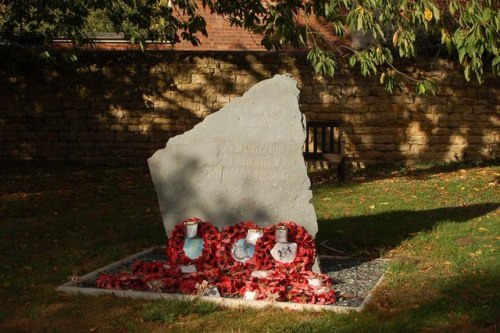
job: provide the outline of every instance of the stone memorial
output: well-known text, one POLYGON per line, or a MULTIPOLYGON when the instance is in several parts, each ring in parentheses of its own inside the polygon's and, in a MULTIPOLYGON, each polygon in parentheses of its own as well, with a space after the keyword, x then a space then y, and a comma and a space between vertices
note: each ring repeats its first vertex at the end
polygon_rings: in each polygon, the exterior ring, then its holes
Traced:
POLYGON ((210 222, 219 228, 250 220, 262 227, 269 226, 282 221, 294 221, 303 226, 313 237, 317 232, 317 223, 314 209, 311 203, 312 195, 310 184, 302 154, 302 149, 305 138, 305 119, 299 108, 297 83, 289 75, 277 75, 255 85, 240 98, 234 100, 217 112, 208 116, 191 130, 170 139, 165 148, 157 151, 148 161, 149 166, 157 194, 165 228, 168 235, 176 224, 188 218, 194 217, 210 222))

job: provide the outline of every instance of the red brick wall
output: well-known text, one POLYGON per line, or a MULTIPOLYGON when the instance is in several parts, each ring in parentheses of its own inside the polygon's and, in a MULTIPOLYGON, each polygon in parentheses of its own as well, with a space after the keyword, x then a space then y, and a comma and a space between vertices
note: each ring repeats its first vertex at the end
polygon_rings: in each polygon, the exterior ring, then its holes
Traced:
MULTIPOLYGON (((168 44, 156 43, 150 43, 145 47, 149 50, 164 50, 187 51, 267 51, 261 44, 262 35, 255 35, 239 27, 231 26, 227 20, 220 16, 210 13, 208 9, 204 9, 200 5, 200 12, 205 19, 207 24, 207 30, 208 38, 200 34, 198 36, 201 42, 199 46, 194 46, 189 42, 181 42, 173 46, 168 44)), ((97 43, 91 47, 89 46, 84 48, 90 48, 98 50, 140 50, 140 45, 132 45, 125 41, 123 42, 97 43)), ((337 39, 333 34, 329 26, 315 19, 311 19, 312 26, 333 41, 337 39)), ((55 43, 54 47, 67 48, 72 48, 72 43, 55 43)))
MULTIPOLYGON (((192 51, 265 51, 265 49, 261 44, 261 36, 253 34, 239 27, 231 26, 227 20, 220 16, 214 14, 210 14, 209 9, 204 9, 200 4, 199 8, 201 15, 206 19, 208 38, 200 34, 198 36, 201 42, 199 46, 194 46, 189 42, 184 41, 174 45, 158 43, 150 43, 145 48, 152 51, 157 50, 192 51)), ((312 17, 310 21, 311 28, 320 32, 332 43, 350 43, 349 31, 344 39, 338 39, 334 34, 330 25, 312 17)), ((141 50, 140 45, 132 45, 126 41, 120 42, 98 43, 92 46, 84 47, 97 50, 141 50)), ((448 9, 448 0, 435 0, 435 3, 441 6, 444 11, 448 9)), ((69 48, 73 47, 71 43, 55 43, 52 47, 65 48, 69 48)))

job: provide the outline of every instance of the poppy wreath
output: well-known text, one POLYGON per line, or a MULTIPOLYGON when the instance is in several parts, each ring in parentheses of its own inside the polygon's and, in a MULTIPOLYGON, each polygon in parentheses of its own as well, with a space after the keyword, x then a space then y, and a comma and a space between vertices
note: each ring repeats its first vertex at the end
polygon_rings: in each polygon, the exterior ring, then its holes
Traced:
POLYGON ((262 285, 256 282, 250 281, 245 281, 243 287, 239 289, 239 294, 243 297, 244 297, 247 291, 256 293, 255 301, 256 300, 265 300, 267 297, 262 285))
POLYGON ((256 243, 254 256, 249 260, 248 264, 256 270, 266 270, 273 269, 275 265, 275 261, 271 254, 271 250, 275 243, 275 227, 269 228, 263 228, 263 234, 256 243))
POLYGON ((250 221, 242 222, 235 225, 227 226, 223 227, 220 233, 219 242, 216 249, 216 262, 218 267, 225 273, 231 275, 239 274, 237 275, 249 275, 252 270, 259 269, 260 265, 260 260, 258 260, 259 248, 259 239, 254 247, 254 254, 251 258, 244 262, 235 259, 232 254, 232 250, 235 243, 242 239, 246 239, 248 230, 252 229, 261 230, 256 224, 250 221))
POLYGON ((286 297, 290 302, 297 303, 320 304, 331 304, 335 303, 336 297, 335 291, 331 288, 326 287, 324 286, 320 287, 308 286, 293 286, 288 292, 286 297))
POLYGON ((239 293, 241 288, 245 287, 245 282, 241 278, 237 278, 229 276, 221 276, 216 284, 217 287, 222 297, 229 297, 233 298, 235 297, 239 297, 239 293))
POLYGON ((304 272, 295 272, 290 275, 290 285, 291 287, 286 296, 289 301, 296 303, 323 304, 331 304, 335 302, 336 298, 336 294, 332 287, 332 281, 328 275, 320 273, 319 274, 309 271, 304 272), (321 285, 315 286, 309 284, 309 279, 318 279, 321 285))
POLYGON ((239 291, 241 296, 244 297, 246 292, 248 291, 257 293, 255 300, 278 301, 286 301, 286 286, 282 284, 268 285, 251 281, 246 281, 244 286, 239 291))
POLYGON ((172 231, 168 241, 167 255, 172 265, 186 265, 206 263, 213 264, 215 259, 215 253, 217 242, 218 244, 219 233, 217 228, 208 222, 203 222, 197 218, 193 218, 184 221, 176 225, 172 231), (197 234, 203 241, 203 246, 202 253, 198 258, 192 259, 187 256, 184 251, 184 245, 186 233, 185 226, 186 222, 198 222, 197 234))
POLYGON ((215 267, 210 264, 203 263, 203 264, 196 265, 196 272, 186 273, 179 273, 180 275, 179 279, 184 280, 193 278, 197 280, 206 280, 211 283, 217 280, 221 274, 219 268, 215 267))
POLYGON ((171 266, 168 262, 164 261, 150 261, 136 260, 131 266, 131 270, 132 274, 140 276, 145 276, 153 274, 163 275, 161 276, 170 275, 177 276, 179 275, 176 268, 171 266))
POLYGON ((240 289, 240 295, 244 297, 245 293, 248 291, 257 292, 256 300, 281 301, 286 301, 286 291, 288 283, 288 279, 284 271, 276 270, 270 270, 272 271, 267 271, 268 275, 260 277, 251 277, 246 281, 244 287, 240 289))
POLYGON ((203 278, 199 276, 196 276, 192 277, 188 277, 183 279, 179 282, 179 286, 178 289, 180 293, 190 295, 196 295, 198 294, 198 290, 195 286, 202 284, 203 280, 203 278))
POLYGON ((282 285, 286 286, 289 282, 287 275, 284 271, 278 269, 274 269, 274 270, 265 271, 267 274, 264 276, 251 276, 249 279, 250 281, 255 282, 260 284, 271 285, 282 285))
POLYGON ((289 281, 290 286, 303 286, 308 285, 310 279, 318 279, 321 283, 322 286, 328 287, 332 287, 333 285, 331 278, 327 274, 321 273, 315 273, 311 271, 303 271, 301 272, 295 271, 288 275, 289 281))
POLYGON ((176 292, 179 284, 180 272, 176 267, 171 266, 168 262, 160 261, 144 262, 146 261, 138 260, 132 264, 131 268, 132 274, 142 279, 146 288, 152 291, 159 292, 176 292))
POLYGON ((310 233, 303 227, 298 225, 292 221, 281 222, 276 225, 266 229, 263 236, 261 238, 263 248, 265 248, 267 256, 271 258, 270 261, 262 265, 261 269, 269 269, 275 267, 289 274, 295 271, 310 271, 315 261, 316 255, 316 251, 314 239, 310 233), (283 263, 274 260, 270 254, 270 252, 276 243, 276 237, 275 235, 277 226, 286 226, 288 233, 288 242, 297 244, 297 253, 295 259, 289 263, 283 263))
POLYGON ((112 275, 100 273, 98 277, 96 283, 97 287, 103 289, 126 290, 145 290, 146 288, 144 282, 140 278, 133 274, 127 273, 123 273, 112 275))
POLYGON ((203 293, 206 288, 214 285, 220 275, 220 270, 210 264, 201 264, 196 266, 197 270, 194 272, 181 274, 178 280, 178 291, 183 294, 194 295, 199 295, 203 293))
POLYGON ((158 292, 162 292, 173 293, 177 291, 180 280, 176 277, 168 276, 164 276, 157 274, 152 274, 141 277, 144 283, 145 289, 149 291, 158 292))

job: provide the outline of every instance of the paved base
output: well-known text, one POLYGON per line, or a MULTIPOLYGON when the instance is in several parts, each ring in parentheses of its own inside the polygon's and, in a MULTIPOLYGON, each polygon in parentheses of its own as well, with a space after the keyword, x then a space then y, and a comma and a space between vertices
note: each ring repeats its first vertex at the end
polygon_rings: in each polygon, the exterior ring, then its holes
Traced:
POLYGON ((374 290, 380 285, 383 279, 384 275, 381 276, 359 306, 320 305, 314 304, 301 304, 289 302, 251 301, 240 299, 226 298, 220 297, 198 296, 167 293, 149 292, 129 290, 112 290, 95 288, 95 282, 100 272, 110 272, 122 269, 138 259, 150 256, 156 251, 157 253, 160 248, 154 247, 123 259, 78 278, 77 282, 68 282, 58 287, 57 290, 66 294, 75 295, 79 294, 96 296, 101 295, 113 295, 117 297, 146 300, 173 299, 192 300, 197 299, 218 304, 222 306, 234 308, 244 307, 259 308, 264 308, 269 306, 297 310, 320 311, 331 311, 339 313, 344 313, 352 311, 362 311, 372 299, 374 290))

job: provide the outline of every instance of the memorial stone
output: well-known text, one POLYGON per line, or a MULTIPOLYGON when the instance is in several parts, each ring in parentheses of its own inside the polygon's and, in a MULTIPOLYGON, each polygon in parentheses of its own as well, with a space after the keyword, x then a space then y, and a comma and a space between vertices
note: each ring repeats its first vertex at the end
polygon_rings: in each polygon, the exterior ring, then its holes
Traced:
POLYGON ((165 148, 157 151, 148 161, 149 166, 157 194, 166 231, 168 235, 176 224, 193 216, 210 222, 220 228, 240 222, 250 220, 261 226, 268 226, 283 221, 293 221, 303 226, 315 237, 317 230, 316 214, 311 203, 312 196, 310 184, 302 154, 302 148, 305 138, 305 118, 299 109, 297 84, 289 75, 278 75, 255 85, 240 98, 235 99, 217 112, 208 116, 191 130, 170 139, 165 148))

